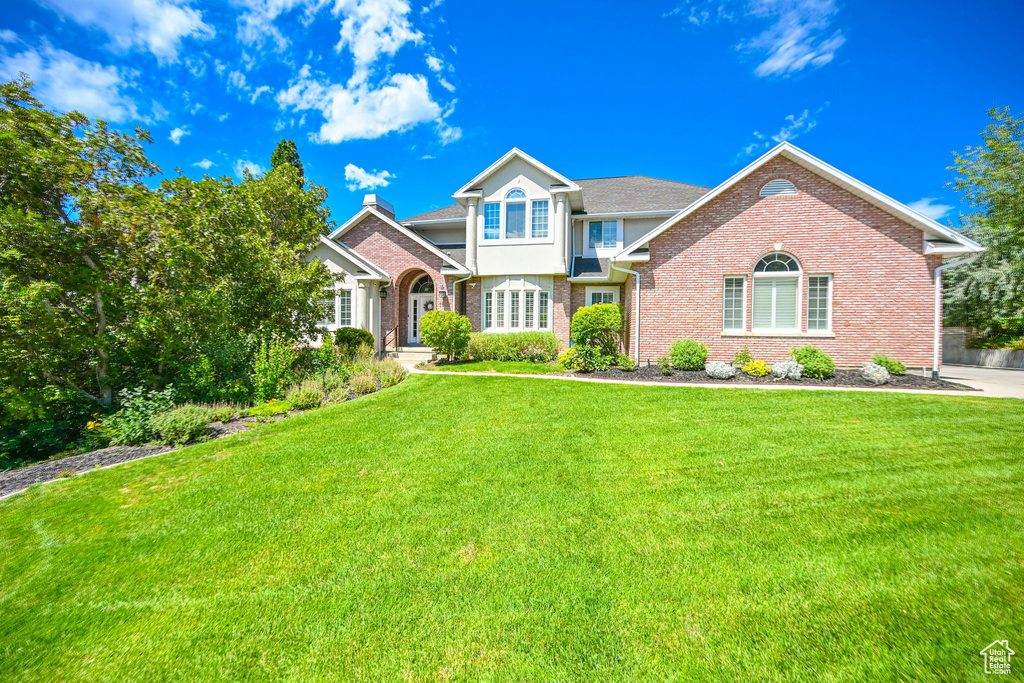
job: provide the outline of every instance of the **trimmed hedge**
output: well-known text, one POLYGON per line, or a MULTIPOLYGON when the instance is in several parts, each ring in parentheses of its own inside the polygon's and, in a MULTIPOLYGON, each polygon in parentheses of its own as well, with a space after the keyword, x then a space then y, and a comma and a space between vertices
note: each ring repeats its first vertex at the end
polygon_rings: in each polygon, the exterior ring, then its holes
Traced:
POLYGON ((524 350, 528 347, 541 347, 548 355, 547 361, 553 359, 558 355, 560 345, 558 339, 552 332, 538 332, 486 333, 474 333, 470 335, 468 354, 473 360, 490 361, 521 361, 525 359, 524 350))
POLYGON ((618 304, 595 304, 578 309, 573 316, 571 323, 571 339, 574 345, 594 346, 600 348, 604 355, 615 357, 618 353, 623 325, 622 307, 618 304))

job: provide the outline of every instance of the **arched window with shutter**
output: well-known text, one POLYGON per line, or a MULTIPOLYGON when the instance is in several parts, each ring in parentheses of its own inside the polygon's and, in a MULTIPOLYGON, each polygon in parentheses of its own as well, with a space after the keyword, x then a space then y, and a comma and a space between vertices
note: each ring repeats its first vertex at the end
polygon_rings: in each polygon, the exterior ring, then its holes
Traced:
POLYGON ((800 286, 802 271, 799 261, 791 255, 783 252, 773 252, 760 259, 755 266, 753 274, 752 311, 752 329, 756 332, 799 332, 800 286))

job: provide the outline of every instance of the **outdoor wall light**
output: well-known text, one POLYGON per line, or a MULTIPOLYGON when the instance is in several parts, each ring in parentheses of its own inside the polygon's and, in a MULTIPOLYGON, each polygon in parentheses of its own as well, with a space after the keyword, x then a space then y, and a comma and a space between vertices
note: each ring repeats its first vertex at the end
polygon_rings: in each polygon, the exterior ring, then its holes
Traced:
POLYGON ((383 300, 387 298, 387 288, 382 286, 379 290, 379 295, 381 300, 383 300))

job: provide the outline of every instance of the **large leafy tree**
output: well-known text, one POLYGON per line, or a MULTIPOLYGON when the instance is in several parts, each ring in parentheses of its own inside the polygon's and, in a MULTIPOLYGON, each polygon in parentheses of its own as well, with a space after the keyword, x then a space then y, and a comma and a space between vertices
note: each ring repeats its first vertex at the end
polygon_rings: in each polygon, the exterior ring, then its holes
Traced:
POLYGON ((316 300, 330 279, 322 265, 304 259, 330 222, 324 188, 311 184, 305 190, 290 163, 258 178, 247 174, 240 184, 228 179, 176 177, 153 187, 150 179, 160 170, 147 159, 142 145, 151 139, 141 128, 128 135, 77 113, 61 114, 48 110, 32 96, 28 79, 0 84, 0 309, 0 381, 15 390, 32 391, 43 385, 64 387, 97 404, 109 406, 119 386, 172 380, 173 369, 196 350, 243 333, 259 331, 293 337, 311 333, 320 314, 316 300))
POLYGON ((994 108, 988 112, 992 121, 982 133, 982 145, 969 147, 962 153, 955 153, 954 168, 959 175, 951 185, 963 193, 978 211, 965 217, 964 232, 987 247, 987 251, 971 264, 948 271, 945 282, 947 324, 975 327, 988 334, 1024 334, 1024 190, 1024 117, 1015 117, 1008 108, 994 108))

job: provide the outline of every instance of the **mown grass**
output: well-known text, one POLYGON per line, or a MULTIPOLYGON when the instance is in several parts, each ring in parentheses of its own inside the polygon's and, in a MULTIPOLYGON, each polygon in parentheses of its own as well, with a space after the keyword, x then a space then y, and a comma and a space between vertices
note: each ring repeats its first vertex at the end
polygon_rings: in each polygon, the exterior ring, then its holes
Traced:
POLYGON ((0 678, 27 680, 509 680, 982 680, 981 649, 997 638, 1019 639, 1024 623, 1024 515, 1022 402, 955 396, 651 387, 506 378, 415 375, 394 389, 210 443, 31 489, 0 504, 0 678))
POLYGON ((457 372, 488 372, 518 374, 545 374, 566 372, 564 368, 554 365, 524 361, 462 361, 448 364, 442 364, 432 367, 423 367, 427 370, 437 370, 457 372))

